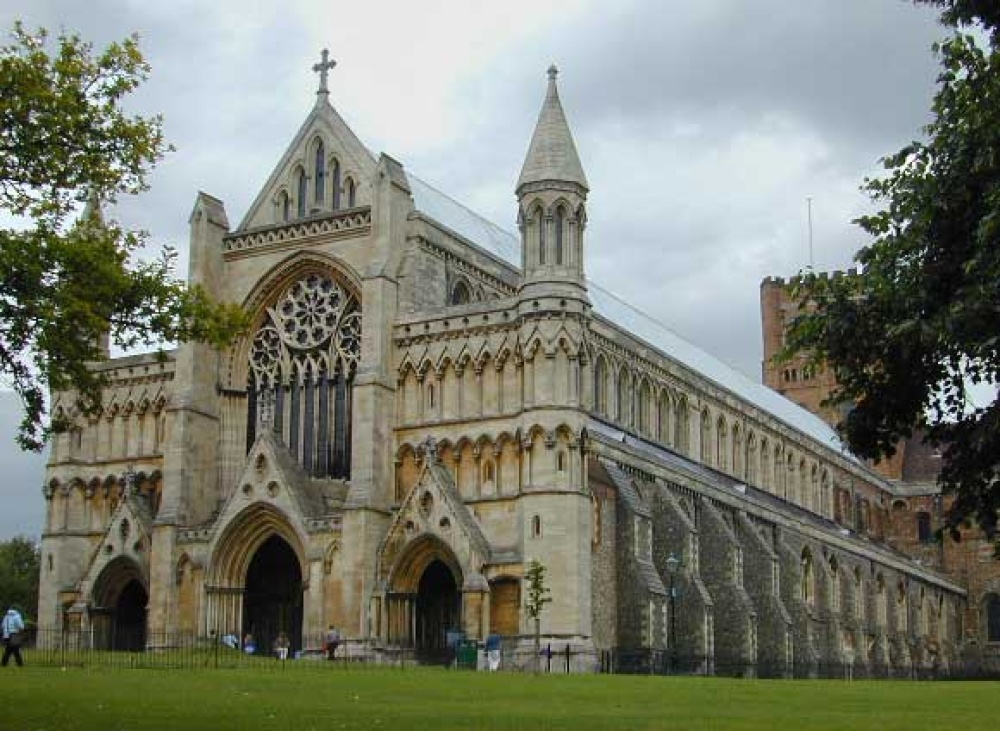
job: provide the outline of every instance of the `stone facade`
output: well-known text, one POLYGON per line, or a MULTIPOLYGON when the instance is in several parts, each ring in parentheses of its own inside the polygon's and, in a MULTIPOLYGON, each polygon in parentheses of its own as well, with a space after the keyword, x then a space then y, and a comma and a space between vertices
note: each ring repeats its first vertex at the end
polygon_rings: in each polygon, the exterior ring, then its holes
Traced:
MULTIPOLYGON (((252 632, 264 648, 279 630, 290 632, 294 650, 315 647, 330 624, 374 657, 405 649, 433 658, 453 629, 478 640, 493 632, 508 637, 508 662, 529 665, 532 629, 522 606, 524 568, 534 558, 544 563, 553 600, 541 615, 542 642, 569 653, 573 670, 593 670, 614 650, 628 650, 648 664, 666 656, 694 671, 773 675, 816 674, 848 657, 858 671, 908 676, 923 668, 949 668, 957 662, 967 591, 959 584, 893 550, 885 541, 895 487, 841 450, 833 432, 818 419, 722 365, 588 281, 583 266, 589 190, 551 71, 542 109, 517 186, 519 236, 508 234, 424 183, 387 155, 372 156, 331 106, 323 83, 314 107, 241 223, 232 229, 222 202, 200 193, 191 212, 191 279, 222 300, 241 303, 254 317, 251 333, 222 353, 188 343, 164 356, 133 356, 94 364, 110 375, 103 414, 56 438, 46 476, 40 623, 83 634, 106 647, 155 646, 185 636, 252 632)), ((73 393, 56 393, 52 406, 73 417, 73 393)))
MULTIPOLYGON (((994 544, 974 528, 963 529, 959 542, 947 536, 939 540, 935 533, 943 524, 943 518, 951 499, 942 495, 936 483, 940 465, 940 452, 925 443, 919 433, 897 444, 896 454, 871 466, 889 481, 892 497, 888 509, 880 512, 882 536, 887 543, 920 565, 932 568, 966 590, 968 598, 961 620, 963 630, 962 645, 969 672, 1000 673, 1000 561, 994 554, 994 544)), ((836 379, 828 368, 810 370, 803 354, 783 364, 775 360, 783 344, 783 334, 800 307, 791 294, 796 280, 771 277, 761 283, 761 303, 764 344, 763 378, 768 385, 833 424, 837 421, 838 413, 821 405, 836 385, 836 379)), ((838 521, 853 528, 865 516, 846 510, 838 521)), ((828 276, 852 276, 855 272, 849 271, 828 276)))

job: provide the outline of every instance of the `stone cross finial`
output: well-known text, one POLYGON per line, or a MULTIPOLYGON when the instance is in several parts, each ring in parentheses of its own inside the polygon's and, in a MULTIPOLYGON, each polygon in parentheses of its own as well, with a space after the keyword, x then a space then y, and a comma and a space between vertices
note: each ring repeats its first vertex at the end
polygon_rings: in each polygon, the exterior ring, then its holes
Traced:
POLYGON ((558 74, 558 70, 557 66, 553 63, 547 70, 548 77, 550 81, 555 81, 558 74))
POLYGON ((129 463, 122 477, 122 482, 124 487, 128 494, 135 494, 137 491, 137 475, 132 463, 129 463))
POLYGON ((320 74, 320 85, 317 94, 328 94, 328 71, 332 69, 336 66, 336 61, 329 59, 329 53, 327 49, 323 49, 321 53, 321 62, 313 65, 312 70, 320 74))
POLYGON ((428 435, 418 446, 418 452, 426 463, 434 463, 438 461, 437 442, 433 436, 428 435))

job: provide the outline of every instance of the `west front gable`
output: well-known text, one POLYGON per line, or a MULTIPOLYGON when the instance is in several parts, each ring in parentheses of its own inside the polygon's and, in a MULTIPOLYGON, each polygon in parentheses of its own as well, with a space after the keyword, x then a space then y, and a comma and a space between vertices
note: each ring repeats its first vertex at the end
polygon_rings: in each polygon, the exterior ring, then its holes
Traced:
POLYGON ((258 194, 236 231, 243 231, 290 222, 329 212, 370 205, 372 200, 371 182, 375 172, 376 160, 327 100, 326 94, 320 94, 314 107, 296 134, 258 194))

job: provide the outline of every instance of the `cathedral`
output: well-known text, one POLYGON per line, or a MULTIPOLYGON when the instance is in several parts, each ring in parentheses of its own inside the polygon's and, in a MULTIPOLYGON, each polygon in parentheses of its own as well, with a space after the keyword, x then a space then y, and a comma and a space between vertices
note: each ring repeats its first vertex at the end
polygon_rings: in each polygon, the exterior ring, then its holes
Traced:
POLYGON ((648 658, 669 657, 686 671, 810 676, 849 663, 855 675, 912 676, 927 668, 945 672, 961 663, 968 591, 961 584, 891 546, 887 539, 897 486, 845 451, 829 424, 760 383, 749 380, 589 280, 584 265, 587 237, 588 184, 550 67, 541 108, 515 190, 518 232, 508 233, 420 179, 392 156, 370 152, 329 102, 325 51, 315 104, 243 218, 234 227, 222 201, 200 192, 190 214, 190 283, 251 313, 251 329, 225 351, 190 342, 166 353, 108 357, 92 365, 108 377, 100 416, 77 415, 72 393, 53 393, 52 410, 75 426, 54 438, 45 477, 39 626, 72 634, 107 649, 156 648, 193 638, 252 633, 261 648, 286 631, 294 650, 310 650, 335 625, 353 651, 377 660, 402 652, 431 658, 455 631, 478 641, 499 634, 510 668, 531 663, 534 626, 525 609, 527 565, 541 561, 552 600, 540 615, 542 642, 560 650, 574 671, 595 671, 623 648, 648 658))

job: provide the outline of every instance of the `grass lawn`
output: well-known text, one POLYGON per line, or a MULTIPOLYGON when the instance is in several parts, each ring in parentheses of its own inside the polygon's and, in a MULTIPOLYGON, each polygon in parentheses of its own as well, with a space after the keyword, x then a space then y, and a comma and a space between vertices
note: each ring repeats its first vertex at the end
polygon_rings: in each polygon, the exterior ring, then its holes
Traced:
POLYGON ((647 729, 765 729, 769 731, 823 729, 867 729, 911 731, 922 728, 1000 729, 1000 683, 853 681, 755 681, 706 678, 671 678, 636 676, 541 676, 460 672, 436 669, 298 668, 291 662, 285 670, 102 670, 10 667, 0 673, 0 728, 38 731, 180 729, 184 731, 234 729, 291 729, 298 731, 337 729, 647 729))

